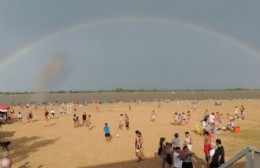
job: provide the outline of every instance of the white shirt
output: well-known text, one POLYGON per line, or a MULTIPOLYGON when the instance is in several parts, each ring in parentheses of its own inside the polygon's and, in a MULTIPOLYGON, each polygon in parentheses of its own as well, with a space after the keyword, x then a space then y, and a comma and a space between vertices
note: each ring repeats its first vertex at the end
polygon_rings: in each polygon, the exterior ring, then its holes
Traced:
POLYGON ((22 118, 22 114, 18 114, 18 118, 22 118))
POLYGON ((209 121, 210 123, 214 123, 215 116, 211 114, 210 116, 209 114, 209 121))
POLYGON ((235 108, 235 114, 238 114, 238 108, 235 108))
POLYGON ((180 154, 176 152, 175 151, 173 155, 174 163, 174 167, 181 168, 182 166, 182 161, 179 157, 180 154))
POLYGON ((206 127, 206 122, 204 121, 202 121, 202 128, 205 129, 206 127))
POLYGON ((177 120, 178 120, 178 114, 176 114, 175 116, 174 114, 174 119, 177 120))
POLYGON ((213 156, 215 153, 215 149, 211 149, 210 152, 210 157, 214 157, 213 156))

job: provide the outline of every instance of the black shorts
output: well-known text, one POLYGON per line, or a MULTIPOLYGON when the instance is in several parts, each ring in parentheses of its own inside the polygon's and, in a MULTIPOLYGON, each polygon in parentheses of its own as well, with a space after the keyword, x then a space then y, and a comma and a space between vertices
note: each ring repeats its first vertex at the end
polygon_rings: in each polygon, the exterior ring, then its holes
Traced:
POLYGON ((166 161, 166 163, 170 165, 174 164, 173 163, 173 162, 172 158, 168 158, 167 156, 166 161))
POLYGON ((105 136, 106 137, 110 137, 110 133, 106 133, 105 136))
POLYGON ((126 123, 125 125, 128 129, 129 127, 129 123, 126 123))

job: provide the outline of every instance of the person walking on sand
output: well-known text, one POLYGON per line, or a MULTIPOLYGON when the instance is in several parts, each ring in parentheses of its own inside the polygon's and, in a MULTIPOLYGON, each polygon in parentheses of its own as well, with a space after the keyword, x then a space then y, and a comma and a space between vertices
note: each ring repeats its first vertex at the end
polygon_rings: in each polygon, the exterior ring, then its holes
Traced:
POLYGON ((109 127, 107 123, 105 123, 104 129, 105 139, 106 137, 106 142, 110 142, 111 140, 110 128, 109 127))
POLYGON ((129 130, 129 117, 126 113, 125 115, 125 122, 126 130, 129 130))
POLYGON ((132 108, 130 102, 128 106, 129 111, 131 111, 132 108))
POLYGON ((46 109, 44 113, 45 119, 45 121, 48 125, 49 119, 49 113, 46 109))
POLYGON ((87 125, 87 115, 85 111, 82 115, 82 125, 85 126, 87 125))
POLYGON ((21 112, 19 112, 18 115, 18 119, 21 123, 22 121, 22 119, 23 117, 21 112))
POLYGON ((120 129, 124 128, 123 127, 123 122, 124 118, 123 120, 123 114, 120 114, 119 118, 118 119, 119 126, 117 127, 120 129))
POLYGON ((135 150, 138 161, 138 162, 143 160, 144 155, 143 150, 143 138, 141 132, 138 130, 135 131, 136 136, 135 141, 135 150))
POLYGON ((187 146, 189 149, 189 151, 192 151, 192 145, 193 141, 191 137, 190 136, 189 132, 187 132, 189 131, 185 132, 185 137, 184 146, 187 146))
POLYGON ((98 103, 96 106, 96 112, 97 112, 101 111, 99 109, 98 103))
POLYGON ((156 117, 156 113, 155 110, 152 110, 151 117, 151 121, 154 122, 155 122, 156 117))
POLYGON ((187 124, 189 124, 191 118, 191 114, 190 111, 187 111, 187 124))
POLYGON ((234 119, 238 119, 239 118, 238 114, 239 116, 239 110, 237 106, 235 106, 234 115, 234 119))
POLYGON ((88 115, 86 125, 89 129, 94 128, 90 126, 93 124, 91 122, 91 115, 88 115))
POLYGON ((203 133, 204 143, 204 149, 205 157, 207 165, 208 168, 209 166, 209 160, 210 156, 211 144, 211 139, 209 135, 209 132, 208 131, 204 131, 203 133))
POLYGON ((28 124, 31 120, 32 122, 33 115, 31 111, 27 114, 27 116, 28 124))
POLYGON ((245 109, 243 105, 241 105, 240 110, 241 115, 241 119, 243 119, 244 121, 245 117, 245 109))
POLYGON ((55 112, 53 108, 51 111, 52 118, 56 117, 55 116, 55 112))
POLYGON ((158 152, 157 152, 160 157, 162 160, 162 162, 161 167, 164 168, 165 168, 166 162, 166 149, 165 138, 163 137, 161 137, 159 143, 159 147, 158 152))

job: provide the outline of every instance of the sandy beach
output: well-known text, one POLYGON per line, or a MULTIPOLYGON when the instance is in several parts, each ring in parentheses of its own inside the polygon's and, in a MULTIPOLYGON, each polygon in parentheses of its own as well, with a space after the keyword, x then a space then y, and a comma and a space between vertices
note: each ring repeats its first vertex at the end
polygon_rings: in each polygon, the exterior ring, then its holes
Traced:
MULTIPOLYGON (((44 121, 43 107, 36 110, 32 107, 26 108, 14 107, 15 115, 20 111, 23 115, 23 121, 5 125, 4 124, 1 133, 1 141, 9 140, 13 143, 10 146, 10 157, 13 162, 13 167, 25 168, 44 167, 76 167, 80 168, 87 167, 99 168, 104 167, 156 167, 160 167, 161 162, 157 154, 159 139, 161 137, 165 137, 167 141, 171 142, 173 138, 174 133, 179 133, 181 144, 183 144, 185 131, 189 131, 194 141, 193 150, 195 152, 194 163, 196 168, 205 166, 203 147, 203 137, 195 133, 195 126, 203 116, 206 108, 211 112, 219 112, 224 114, 224 126, 228 123, 226 116, 227 113, 234 114, 234 107, 244 104, 246 111, 246 120, 237 120, 236 125, 241 126, 241 133, 237 134, 225 132, 216 137, 221 139, 226 152, 226 161, 236 153, 249 145, 260 148, 260 112, 260 101, 255 99, 249 100, 244 99, 242 100, 223 100, 221 107, 215 106, 213 100, 204 100, 199 102, 196 106, 196 110, 192 111, 193 107, 191 101, 181 101, 161 102, 161 108, 158 108, 158 102, 149 102, 131 103, 132 111, 128 109, 128 103, 103 104, 99 106, 100 112, 95 111, 95 104, 90 104, 86 106, 78 105, 76 114, 80 116, 85 112, 92 115, 93 128, 90 130, 84 127, 73 128, 73 111, 66 116, 59 114, 60 106, 55 106, 51 105, 47 106, 48 110, 54 109, 56 113, 56 118, 50 118, 48 126, 44 127, 46 124, 44 121), (144 144, 145 160, 137 164, 134 150, 135 130, 139 129, 142 133, 144 138, 144 144), (174 112, 186 112, 190 110, 192 115, 190 123, 183 126, 174 126, 170 124, 173 120, 173 116, 174 112), (129 115, 130 121, 130 130, 122 129, 118 130, 118 118, 121 113, 129 115), (113 137, 111 143, 106 143, 103 131, 103 127, 105 122, 109 124, 113 137), (27 123, 25 116, 28 111, 32 111, 34 116, 32 122, 27 123), (155 122, 150 122, 150 116, 153 109, 155 110, 157 117, 155 122), (116 134, 120 135, 117 138, 116 134)), ((240 167, 244 164, 242 159, 242 163, 239 163, 233 167, 240 167)))

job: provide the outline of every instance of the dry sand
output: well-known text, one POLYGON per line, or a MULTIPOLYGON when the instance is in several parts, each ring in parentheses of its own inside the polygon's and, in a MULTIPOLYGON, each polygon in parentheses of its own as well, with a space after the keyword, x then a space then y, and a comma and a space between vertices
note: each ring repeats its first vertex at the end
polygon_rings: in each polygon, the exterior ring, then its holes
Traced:
MULTIPOLYGON (((158 142, 160 137, 165 137, 167 141, 171 142, 175 132, 179 132, 182 145, 185 131, 189 131, 194 141, 193 150, 195 153, 195 168, 204 166, 203 141, 202 136, 197 135, 194 131, 196 125, 203 116, 205 109, 209 109, 210 113, 218 111, 224 114, 225 121, 224 125, 227 124, 226 114, 234 112, 235 105, 244 105, 246 110, 246 120, 238 120, 236 124, 241 126, 241 134, 223 133, 218 136, 222 141, 226 151, 226 160, 247 146, 252 145, 256 148, 260 148, 260 100, 223 100, 223 107, 218 107, 214 106, 214 102, 209 100, 199 101, 196 111, 192 112, 192 121, 186 126, 174 126, 169 123, 173 121, 173 112, 186 112, 192 109, 191 101, 172 102, 168 103, 162 102, 160 110, 157 108, 158 102, 143 102, 139 104, 132 104, 132 111, 128 111, 128 103, 104 104, 100 105, 100 112, 95 112, 95 105, 81 106, 77 106, 77 114, 81 116, 84 111, 92 115, 92 122, 95 126, 91 131, 85 127, 73 128, 72 114, 65 116, 59 114, 60 106, 47 106, 50 111, 53 107, 56 112, 57 119, 50 119, 49 127, 44 127, 45 123, 43 113, 43 107, 35 111, 33 107, 25 108, 15 107, 15 116, 20 110, 24 117, 22 123, 16 122, 12 124, 4 125, 1 134, 1 140, 11 140, 10 153, 13 163, 13 167, 28 168, 26 167, 38 168, 42 167, 53 168, 76 168, 91 167, 95 168, 108 167, 138 167, 142 168, 147 167, 160 167, 160 160, 156 154, 158 147, 158 142), (134 131, 137 129, 142 132, 144 139, 144 149, 146 158, 143 162, 137 163, 134 151, 134 144, 135 136, 134 131), (117 121, 120 113, 127 113, 130 118, 130 130, 119 130, 117 121), (110 143, 106 143, 104 138, 103 127, 105 122, 109 123, 112 135, 114 136, 110 143), (26 112, 31 110, 34 115, 33 122, 29 123, 25 120, 26 112), (157 115, 156 123, 150 122, 150 114, 154 108, 157 115), (117 133, 121 136, 119 138, 115 137, 117 133)), ((242 163, 238 163, 235 167, 241 167, 242 163)))

